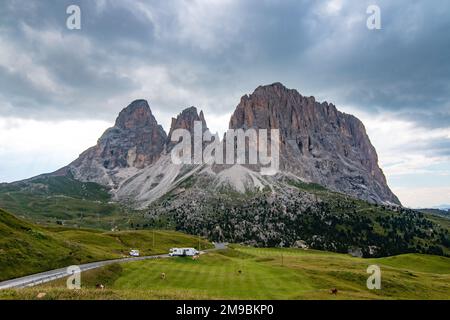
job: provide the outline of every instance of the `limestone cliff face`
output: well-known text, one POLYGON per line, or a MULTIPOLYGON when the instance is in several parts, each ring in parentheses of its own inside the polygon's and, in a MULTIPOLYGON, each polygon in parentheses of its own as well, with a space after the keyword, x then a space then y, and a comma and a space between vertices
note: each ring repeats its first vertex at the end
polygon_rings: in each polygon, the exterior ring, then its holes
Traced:
POLYGON ((171 139, 174 130, 179 129, 185 129, 191 133, 193 140, 194 134, 194 123, 197 121, 202 121, 202 126, 203 132, 208 130, 206 122, 203 111, 198 112, 197 108, 192 106, 183 110, 176 118, 172 118, 170 131, 168 135, 166 147, 167 151, 170 151, 178 142, 172 142, 171 139))
MULTIPOLYGON (((212 175, 211 184, 208 188, 213 189, 223 183, 228 183, 238 191, 245 191, 248 185, 259 188, 278 185, 278 190, 283 189, 284 177, 293 175, 304 181, 318 183, 329 189, 371 202, 401 204, 388 187, 384 174, 378 165, 377 154, 368 137, 362 123, 355 117, 338 111, 333 104, 316 102, 314 97, 304 97, 295 90, 288 89, 278 82, 271 85, 258 87, 252 94, 243 96, 230 120, 229 127, 233 129, 244 128, 269 129, 276 128, 280 130, 280 175, 266 179, 251 167, 216 165, 201 172, 212 175)), ((175 188, 182 175, 180 172, 198 174, 196 166, 175 166, 170 161, 170 151, 176 143, 169 140, 175 129, 186 129, 192 133, 194 129, 194 121, 203 122, 203 130, 208 130, 203 112, 198 113, 195 107, 186 108, 173 120, 168 136, 152 114, 148 103, 144 100, 136 100, 120 112, 114 126, 106 131, 98 141, 97 145, 83 152, 78 159, 53 174, 69 174, 82 181, 90 181, 110 186, 119 199, 126 199, 128 203, 135 201, 143 206, 155 200, 169 190, 175 188)))
POLYGON ((315 101, 314 97, 304 97, 295 90, 288 89, 278 82, 271 85, 258 87, 252 94, 243 96, 230 121, 229 127, 233 129, 240 128, 264 128, 268 129, 275 128, 280 130, 280 160, 281 170, 291 172, 307 181, 321 184, 327 188, 373 202, 388 202, 400 204, 398 199, 389 188, 384 175, 378 164, 377 154, 368 137, 361 121, 355 117, 338 111, 334 105, 326 102, 320 103, 315 101))
POLYGON ((119 114, 114 127, 106 131, 100 139, 98 144, 100 155, 104 161, 104 166, 108 168, 123 167, 131 167, 142 168, 155 162, 159 157, 164 148, 166 137, 166 133, 153 116, 146 100, 136 100, 123 110, 119 114))
POLYGON ((157 161, 164 149, 167 136, 162 126, 158 124, 151 111, 147 101, 143 100, 136 100, 120 112, 113 127, 107 129, 98 141, 97 145, 87 150, 81 154, 79 158, 69 165, 68 168, 75 177, 82 180, 98 182, 104 184, 112 184, 111 177, 115 171, 126 168, 130 168, 141 169, 152 164, 157 161))
POLYGON ((193 133, 194 127, 194 121, 201 121, 203 125, 203 129, 207 129, 207 127, 203 112, 202 110, 198 114, 197 108, 192 106, 183 110, 176 118, 172 118, 171 127, 169 133, 169 138, 174 130, 179 129, 185 129, 193 133))

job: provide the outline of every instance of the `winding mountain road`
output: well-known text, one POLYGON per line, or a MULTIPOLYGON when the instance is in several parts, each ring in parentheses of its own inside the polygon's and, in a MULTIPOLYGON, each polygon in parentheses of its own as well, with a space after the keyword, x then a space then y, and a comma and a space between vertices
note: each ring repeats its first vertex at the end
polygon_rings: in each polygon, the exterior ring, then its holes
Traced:
MULTIPOLYGON (((57 269, 13 279, 0 282, 0 290, 3 289, 19 288, 30 287, 51 281, 69 276, 70 275, 67 271, 68 267, 67 267, 57 269)), ((115 263, 121 263, 153 259, 169 258, 168 253, 159 255, 136 257, 132 257, 100 261, 79 265, 78 266, 82 272, 115 263)), ((205 253, 226 248, 227 244, 223 243, 214 243, 215 249, 201 250, 205 253)))

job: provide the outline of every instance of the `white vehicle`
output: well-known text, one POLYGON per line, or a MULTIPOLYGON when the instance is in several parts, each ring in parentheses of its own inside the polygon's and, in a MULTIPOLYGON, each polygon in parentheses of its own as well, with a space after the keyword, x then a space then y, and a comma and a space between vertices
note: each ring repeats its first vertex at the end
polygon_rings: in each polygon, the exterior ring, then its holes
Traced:
POLYGON ((129 255, 135 257, 139 257, 140 255, 140 254, 139 250, 133 249, 129 252, 129 255))
POLYGON ((200 254, 198 253, 200 252, 193 248, 171 248, 169 252, 169 256, 194 256, 200 254))

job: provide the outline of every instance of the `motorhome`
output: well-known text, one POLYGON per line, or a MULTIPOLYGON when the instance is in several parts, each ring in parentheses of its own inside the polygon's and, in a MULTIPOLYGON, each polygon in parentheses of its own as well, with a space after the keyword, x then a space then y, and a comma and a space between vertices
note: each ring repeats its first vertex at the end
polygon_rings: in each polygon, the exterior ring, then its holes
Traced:
POLYGON ((135 257, 139 257, 140 255, 140 254, 139 250, 133 249, 131 251, 130 249, 129 255, 135 257))
POLYGON ((199 250, 198 252, 195 248, 171 248, 169 251, 169 256, 194 256, 199 254, 199 250))

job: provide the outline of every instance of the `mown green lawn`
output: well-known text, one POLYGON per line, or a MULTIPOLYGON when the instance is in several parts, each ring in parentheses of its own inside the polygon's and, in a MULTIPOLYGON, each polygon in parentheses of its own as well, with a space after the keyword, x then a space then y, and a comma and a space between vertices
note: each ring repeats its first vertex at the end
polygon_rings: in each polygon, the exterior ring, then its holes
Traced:
POLYGON ((78 291, 71 291, 64 289, 64 279, 38 288, 0 292, 0 298, 35 298, 38 292, 47 292, 46 299, 450 299, 450 258, 437 256, 410 254, 378 259, 368 259, 354 258, 347 255, 312 250, 284 249, 263 249, 235 246, 230 249, 209 253, 201 256, 199 260, 195 261, 189 258, 175 258, 143 261, 113 265, 100 269, 88 271, 82 274, 82 289, 78 291), (368 275, 365 270, 371 263, 381 267, 382 277, 380 290, 370 290, 365 286, 368 275), (106 284, 106 290, 94 290, 96 283, 106 284), (338 288, 338 295, 330 294, 330 288, 338 288), (166 273, 166 278, 161 280, 161 273, 166 273))

